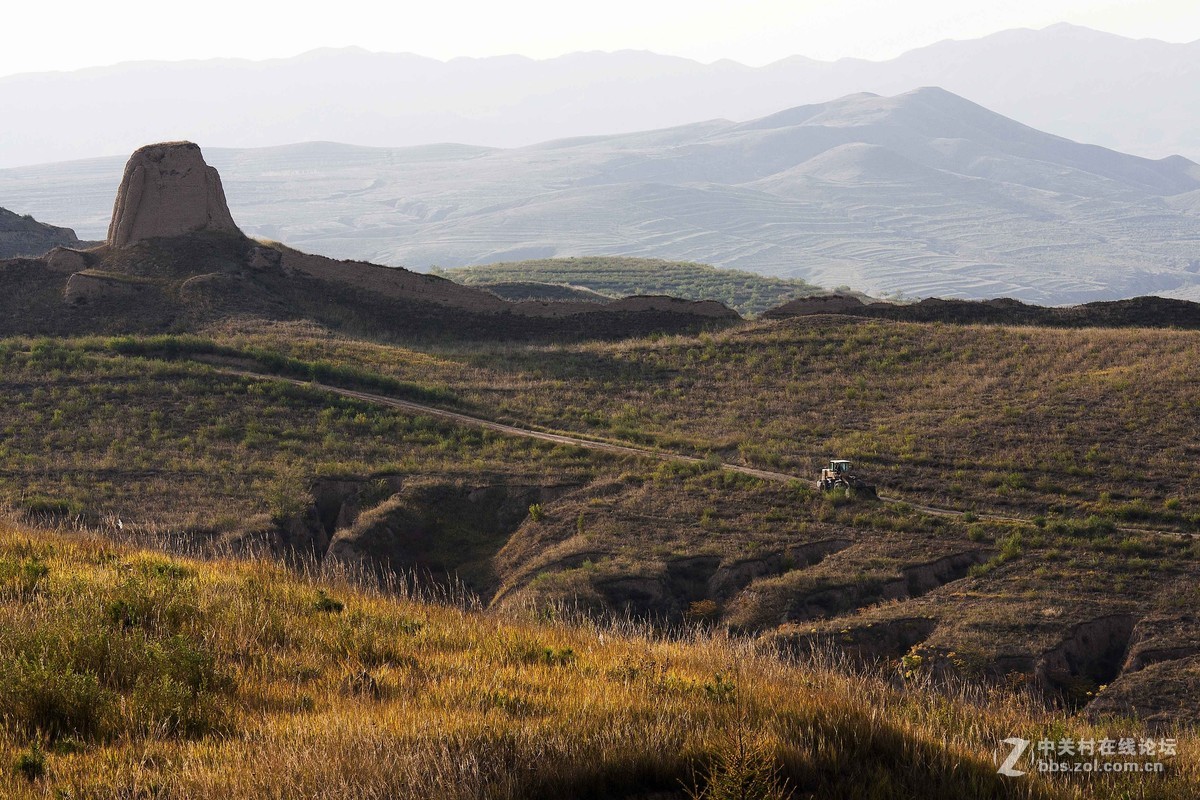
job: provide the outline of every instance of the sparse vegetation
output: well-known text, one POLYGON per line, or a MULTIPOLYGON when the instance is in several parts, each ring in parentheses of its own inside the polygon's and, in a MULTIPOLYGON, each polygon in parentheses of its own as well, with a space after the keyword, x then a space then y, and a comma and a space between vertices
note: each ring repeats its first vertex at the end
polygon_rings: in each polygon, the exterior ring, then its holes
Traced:
POLYGON ((1200 529, 1200 508, 1188 499, 1200 496, 1187 409, 1200 409, 1200 394, 1189 367, 1200 355, 1200 336, 1192 332, 1138 329, 1066 330, 831 320, 823 317, 673 339, 482 354, 472 363, 489 365, 476 390, 451 377, 448 382, 464 399, 487 396, 510 417, 550 427, 655 444, 700 455, 716 451, 753 466, 811 475, 830 453, 851 456, 879 485, 909 497, 970 511, 1105 518, 1189 530, 1200 529))
POLYGON ((181 529, 228 540, 285 529, 314 506, 313 481, 353 478, 368 488, 385 475, 577 487, 558 499, 523 498, 508 522, 430 509, 468 506, 435 492, 387 505, 396 488, 356 489, 359 503, 439 531, 432 544, 379 552, 403 565, 460 575, 488 603, 549 608, 565 600, 589 611, 757 630, 783 624, 825 630, 882 619, 885 597, 905 596, 894 613, 931 613, 942 618, 933 640, 981 664, 1003 647, 1049 648, 1066 627, 1117 606, 1166 615, 1171 587, 1195 573, 1198 552, 1186 543, 1132 534, 1121 526, 1195 528, 1187 416, 1170 411, 1199 403, 1185 367, 1197 345, 1196 333, 1167 331, 1010 329, 826 320, 750 325, 738 331, 607 344, 414 348, 339 337, 309 324, 230 323, 194 336, 0 342, 6 384, 25 399, 0 410, 9 504, 28 518, 124 527, 155 534, 181 529), (403 397, 419 391, 485 417, 695 454, 703 463, 639 462, 479 432, 296 386, 224 376, 195 357, 287 376, 321 373, 332 383, 403 397), (830 454, 848 454, 882 491, 913 501, 888 505, 837 493, 814 493, 807 481, 830 454), (753 592, 719 597, 670 576, 688 558, 708 559, 706 571, 754 561, 753 592), (938 579, 958 586, 958 613, 943 616, 944 596, 909 591, 907 574, 964 552, 969 560, 938 579), (1027 597, 1076 596, 1072 609, 1033 638, 1021 625, 1027 597), (772 484, 719 469, 723 459, 797 474, 795 485, 772 484), (1133 404, 1108 388, 1117 365, 1148 390, 1133 404), (819 563, 796 559, 794 550, 843 539, 852 547, 819 563), (919 502, 966 509, 959 520, 923 514, 919 502), (995 513, 1029 519, 1028 524, 987 521, 995 513), (971 624, 990 625, 991 638, 973 635, 971 624), (823 602, 796 610, 797 597, 823 602), (636 585, 659 599, 637 600, 636 585), (982 394, 976 384, 1002 373, 982 394))
POLYGON ((434 403, 454 403, 449 391, 423 381, 401 380, 353 365, 287 356, 270 357, 265 350, 196 337, 119 338, 113 339, 12 339, 0 341, 0 386, 21 400, 0 406, 0 460, 9 479, 0 488, 0 501, 35 519, 47 521, 80 519, 96 526, 122 518, 142 530, 189 529, 223 533, 293 517, 311 503, 309 484, 323 476, 437 472, 444 475, 515 474, 540 475, 547 470, 584 477, 594 468, 583 455, 408 415, 301 386, 258 381, 226 375, 183 356, 220 356, 245 360, 234 366, 322 380, 434 403))
MULTIPOLYGON (((948 676, 982 685, 998 680, 996 657, 1020 654, 1034 663, 1078 626, 1114 613, 1146 620, 1146 648, 1190 648, 1196 639, 1177 596, 1196 580, 1200 552, 1192 542, 1139 530, 1196 530, 1198 513, 1189 408, 1200 408, 1190 370, 1200 343, 1194 332, 962 327, 823 319, 747 325, 727 332, 586 344, 404 346, 342 337, 309 323, 228 322, 192 336, 1 340, 0 385, 16 401, 0 407, 2 500, 27 520, 187 541, 206 548, 268 541, 284 554, 302 542, 320 559, 334 538, 352 534, 364 567, 419 570, 501 613, 533 611, 562 634, 538 632, 513 643, 506 658, 563 676, 598 668, 589 648, 562 620, 616 613, 682 630, 736 631, 797 653, 816 642, 863 654, 918 681, 948 676), (694 455, 698 463, 618 457, 498 435, 288 383, 228 375, 227 367, 313 380, 456 408, 492 419, 694 455), (896 503, 812 490, 811 477, 829 455, 846 455, 896 503), (794 474, 794 483, 767 481, 721 469, 724 460, 794 474), (961 518, 925 513, 925 504, 962 509, 961 518), (322 507, 321 485, 340 495, 322 507), (911 653, 920 666, 899 669, 911 653), (1137 384, 1141 395, 1113 389, 1137 384)), ((186 751, 240 729, 244 674, 218 659, 197 683, 189 629, 166 628, 131 664, 143 671, 115 682, 95 662, 15 660, 13 677, 10 764, 36 740, 46 742, 48 778, 67 739, 105 750, 155 727, 186 751), (55 709, 49 729, 32 724, 42 707, 55 709)), ((376 635, 368 648, 346 649, 317 685, 300 681, 283 704, 334 724, 323 692, 350 703, 389 702, 417 674, 376 635)), ((1141 706, 1151 693, 1186 717, 1194 712, 1185 657, 1122 677, 1083 676, 1087 699, 1119 711, 1141 706)), ((722 768, 716 731, 704 744, 673 740, 670 764, 624 767, 666 791, 705 790, 722 768)), ((509 682, 472 693, 469 708, 544 721, 570 712, 509 682)), ((53 559, 32 553, 0 568, 3 598, 43 600, 59 578, 53 559)), ((309 585, 295 600, 318 625, 353 624, 360 606, 350 587, 309 585)), ((657 691, 711 695, 732 674, 728 660, 656 679, 657 691)), ((106 631, 158 631, 143 596, 113 596, 101 608, 106 631)), ((208 573, 175 574, 161 565, 135 575, 149 586, 175 585, 178 602, 193 602, 208 573)), ((773 738, 781 777, 804 792, 802 761, 773 738)), ((429 636, 426 612, 411 607, 395 636, 429 636)))

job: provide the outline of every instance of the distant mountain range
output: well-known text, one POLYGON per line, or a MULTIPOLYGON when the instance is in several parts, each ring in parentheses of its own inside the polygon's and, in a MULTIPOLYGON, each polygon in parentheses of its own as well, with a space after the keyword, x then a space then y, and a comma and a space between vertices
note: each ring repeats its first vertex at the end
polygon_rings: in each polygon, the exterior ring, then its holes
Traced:
MULTIPOLYGON (((572 255, 618 255, 687 260, 806 280, 827 287, 847 286, 872 294, 977 298, 1007 296, 1044 304, 1062 304, 1154 294, 1200 301, 1200 167, 1182 157, 1148 160, 1038 132, 941 89, 927 88, 888 98, 864 94, 792 109, 747 123, 709 122, 634 134, 565 140, 517 149, 493 149, 456 145, 379 149, 320 143, 250 150, 205 149, 210 162, 221 171, 232 210, 245 232, 317 253, 420 269, 572 255)), ((49 220, 69 220, 83 236, 99 236, 106 229, 123 157, 0 171, 0 196, 7 205, 49 220)))
POLYGON ((0 78, 0 105, 10 123, 0 127, 0 167, 127 153, 145 142, 186 138, 213 146, 252 147, 321 140, 390 147, 446 142, 510 148, 562 137, 628 132, 680 125, 706 119, 747 120, 800 104, 823 102, 861 91, 891 95, 930 85, 941 86, 1031 126, 1073 139, 1156 158, 1178 153, 1200 161, 1200 43, 1178 44, 1124 38, 1068 25, 1057 25, 1040 31, 1013 30, 970 41, 945 41, 881 63, 846 58, 829 64, 796 56, 756 69, 727 60, 709 64, 646 52, 578 53, 541 61, 516 56, 439 61, 410 54, 372 53, 357 49, 319 50, 289 59, 130 63, 66 73, 27 74, 0 78))

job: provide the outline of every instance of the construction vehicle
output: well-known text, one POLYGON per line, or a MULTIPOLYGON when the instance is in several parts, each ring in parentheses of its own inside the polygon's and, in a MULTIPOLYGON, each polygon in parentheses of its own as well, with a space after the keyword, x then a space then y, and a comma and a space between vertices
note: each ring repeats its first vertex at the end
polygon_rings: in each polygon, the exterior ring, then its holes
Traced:
POLYGON ((829 466, 823 469, 817 483, 817 488, 823 491, 829 491, 839 488, 846 490, 852 490, 872 496, 876 495, 875 487, 853 473, 851 461, 842 459, 834 459, 829 462, 829 466))

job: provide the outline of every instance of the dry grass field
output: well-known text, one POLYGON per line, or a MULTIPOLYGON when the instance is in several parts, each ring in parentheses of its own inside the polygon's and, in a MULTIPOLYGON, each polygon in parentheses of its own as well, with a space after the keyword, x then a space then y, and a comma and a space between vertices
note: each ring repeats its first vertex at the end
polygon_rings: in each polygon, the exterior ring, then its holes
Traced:
POLYGON ((1183 737, 1162 775, 998 776, 993 758, 999 740, 1151 736, 1133 721, 1115 719, 1092 724, 1045 712, 1029 696, 1000 689, 937 691, 919 681, 900 683, 850 671, 831 662, 788 665, 746 641, 702 633, 668 641, 633 627, 533 620, 426 602, 406 592, 382 593, 342 574, 292 573, 271 560, 199 561, 142 550, 84 534, 4 526, 0 533, 0 793, 6 797, 123 798, 299 797, 356 798, 967 798, 1183 798, 1200 792, 1196 741, 1183 737))

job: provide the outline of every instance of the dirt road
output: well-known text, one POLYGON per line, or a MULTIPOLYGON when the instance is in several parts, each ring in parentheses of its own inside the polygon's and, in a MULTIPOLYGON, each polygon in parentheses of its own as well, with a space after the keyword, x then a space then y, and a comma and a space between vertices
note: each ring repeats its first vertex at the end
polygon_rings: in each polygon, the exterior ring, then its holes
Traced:
MULTIPOLYGON (((217 368, 222 373, 252 379, 284 382, 299 386, 315 388, 362 401, 510 435, 554 443, 581 447, 604 452, 670 461, 690 463, 707 463, 705 459, 697 457, 612 443, 568 435, 532 430, 405 400, 310 381, 233 369, 217 368)), ((802 480, 796 476, 721 462, 722 468, 775 482, 789 482, 802 480)))
MULTIPOLYGON (((220 372, 249 379, 284 382, 299 386, 315 388, 345 397, 500 433, 553 443, 580 447, 603 452, 669 461, 698 464, 711 462, 698 457, 601 441, 564 434, 544 432, 497 422, 483 418, 377 394, 359 391, 315 382, 236 369, 214 367, 220 372)), ((795 475, 722 462, 720 468, 770 481, 785 483, 797 482, 810 483, 811 479, 795 475)), ((963 517, 967 512, 925 505, 881 493, 878 500, 891 504, 906 503, 915 510, 932 515, 952 517, 963 517)), ((1189 537, 1195 534, 1137 528, 1119 527, 1123 532, 1189 537)), ((975 512, 976 519, 998 522, 1031 522, 1027 519, 975 512)))

